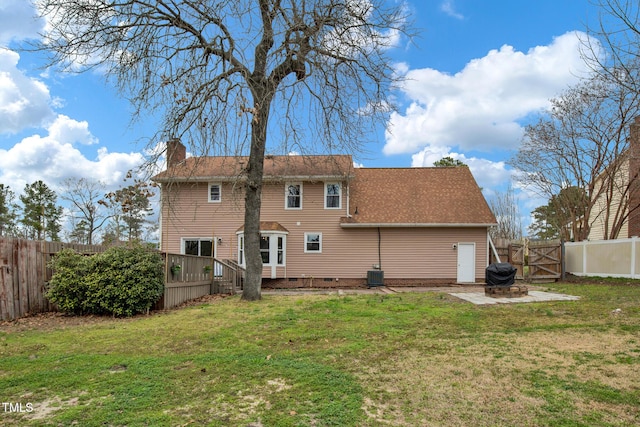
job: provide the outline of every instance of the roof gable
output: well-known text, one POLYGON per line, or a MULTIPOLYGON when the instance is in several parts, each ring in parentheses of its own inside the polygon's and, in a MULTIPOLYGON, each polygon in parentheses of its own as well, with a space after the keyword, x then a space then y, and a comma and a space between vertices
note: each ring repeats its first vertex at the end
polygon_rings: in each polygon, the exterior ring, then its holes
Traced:
POLYGON ((436 225, 486 225, 495 224, 496 220, 468 167, 436 167, 432 168, 356 168, 355 177, 350 184, 350 217, 344 220, 343 226, 385 225, 419 225, 423 226, 436 225))

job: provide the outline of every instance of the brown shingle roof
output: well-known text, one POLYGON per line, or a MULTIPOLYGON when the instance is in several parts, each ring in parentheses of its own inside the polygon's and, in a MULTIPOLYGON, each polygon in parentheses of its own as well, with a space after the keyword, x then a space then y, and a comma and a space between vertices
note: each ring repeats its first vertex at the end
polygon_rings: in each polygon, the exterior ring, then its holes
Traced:
POLYGON ((355 177, 350 184, 350 217, 343 220, 342 227, 353 227, 369 225, 401 225, 410 226, 461 225, 466 226, 495 224, 496 220, 468 167, 435 167, 433 168, 360 168, 355 170, 355 177))
MULTIPOLYGON (((275 180, 296 178, 300 179, 347 178, 353 174, 353 163, 350 155, 316 156, 291 155, 289 156, 265 156, 264 169, 264 179, 269 180, 275 180)), ((159 182, 180 181, 192 180, 197 181, 226 180, 233 180, 241 176, 243 168, 247 165, 248 157, 222 156, 214 157, 192 157, 156 175, 152 179, 159 182)))
MULTIPOLYGON (((260 221, 260 231, 278 231, 288 233, 288 230, 283 226, 277 222, 271 221, 260 221)), ((238 232, 244 231, 244 224, 238 228, 237 231, 238 232)))

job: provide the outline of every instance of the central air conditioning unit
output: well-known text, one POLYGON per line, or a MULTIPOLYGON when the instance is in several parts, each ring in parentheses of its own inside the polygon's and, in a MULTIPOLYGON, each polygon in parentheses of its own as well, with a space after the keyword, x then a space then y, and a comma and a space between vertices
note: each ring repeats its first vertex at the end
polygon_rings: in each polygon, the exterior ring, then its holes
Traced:
POLYGON ((384 286, 384 272, 381 270, 370 270, 368 271, 367 272, 367 286, 369 287, 384 286))

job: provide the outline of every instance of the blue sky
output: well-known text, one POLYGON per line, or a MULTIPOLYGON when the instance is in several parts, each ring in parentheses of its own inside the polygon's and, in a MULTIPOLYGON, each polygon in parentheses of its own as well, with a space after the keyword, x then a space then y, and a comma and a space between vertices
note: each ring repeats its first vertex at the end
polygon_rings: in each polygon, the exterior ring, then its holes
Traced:
MULTIPOLYGON (((539 0, 533 1, 479 0, 407 0, 420 35, 410 44, 405 39, 391 52, 396 65, 409 79, 393 96, 400 108, 367 147, 368 155, 355 161, 366 167, 390 167, 431 166, 434 161, 448 155, 468 163, 488 199, 497 191, 504 191, 513 172, 505 163, 517 149, 527 120, 547 106, 547 101, 587 72, 578 51, 587 23, 595 24, 598 12, 588 0, 539 0)), ((36 54, 16 51, 18 44, 36 36, 44 23, 33 19, 34 11, 25 0, 0 0, 0 181, 20 194, 25 184, 41 179, 56 190, 65 178, 84 177, 104 181, 110 189, 120 185, 126 172, 142 162, 145 139, 157 131, 152 119, 130 126, 131 107, 97 72, 65 76, 42 67, 42 58, 36 54)), ((528 224, 529 211, 545 202, 518 188, 524 225, 528 224)))

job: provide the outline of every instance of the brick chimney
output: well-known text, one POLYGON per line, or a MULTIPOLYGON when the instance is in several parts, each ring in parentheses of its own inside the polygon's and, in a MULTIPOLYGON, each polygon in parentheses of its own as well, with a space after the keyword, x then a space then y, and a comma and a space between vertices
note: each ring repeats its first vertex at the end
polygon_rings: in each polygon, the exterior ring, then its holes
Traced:
POLYGON ((167 142, 166 156, 167 158, 167 169, 168 169, 182 162, 186 159, 186 148, 181 142, 179 138, 173 138, 167 142))
POLYGON ((635 118, 634 122, 630 125, 629 148, 629 200, 628 233, 628 237, 636 236, 640 236, 640 116, 635 118))

